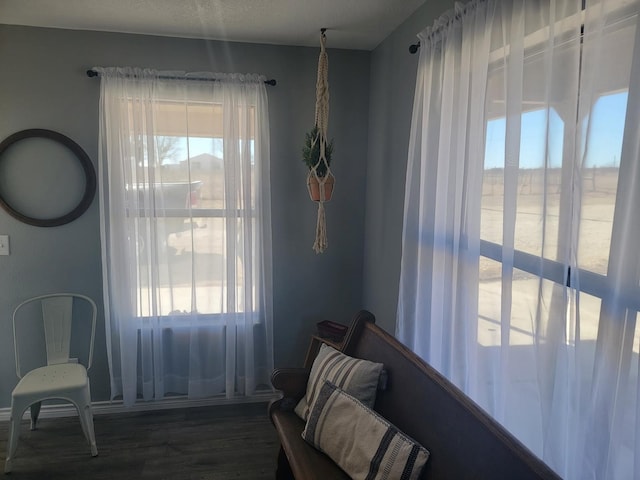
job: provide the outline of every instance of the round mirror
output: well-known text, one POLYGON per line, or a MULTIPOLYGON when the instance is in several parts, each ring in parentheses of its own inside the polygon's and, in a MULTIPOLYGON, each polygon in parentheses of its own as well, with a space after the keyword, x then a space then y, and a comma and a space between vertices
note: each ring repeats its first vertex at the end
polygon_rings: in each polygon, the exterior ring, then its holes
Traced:
POLYGON ((86 211, 92 202, 96 189, 96 174, 90 159, 79 145, 64 135, 50 130, 40 129, 29 129, 14 133, 0 143, 0 206, 14 218, 33 226, 48 227, 63 225, 76 219, 86 211))

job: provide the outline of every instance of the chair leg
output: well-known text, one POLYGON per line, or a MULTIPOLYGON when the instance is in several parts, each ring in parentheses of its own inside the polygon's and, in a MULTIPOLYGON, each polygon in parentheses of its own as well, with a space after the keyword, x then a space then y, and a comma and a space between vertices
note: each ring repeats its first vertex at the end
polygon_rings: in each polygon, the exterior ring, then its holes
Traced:
POLYGON ((9 436, 7 446, 7 452, 4 471, 6 473, 10 473, 12 469, 12 461, 18 444, 21 416, 14 406, 12 406, 11 414, 9 422, 9 436))
POLYGON ((90 446, 92 456, 97 456, 98 454, 95 438, 92 411, 91 409, 90 392, 88 385, 81 397, 76 405, 78 412, 83 432, 87 441, 90 446))
POLYGON ((30 427, 31 431, 36 430, 36 426, 40 411, 42 402, 36 402, 30 406, 30 412, 31 422, 30 427))
POLYGON ((91 449, 91 455, 95 457, 98 453, 96 444, 92 413, 90 405, 84 405, 82 409, 82 413, 80 414, 81 424, 83 424, 83 429, 85 432, 85 437, 86 437, 91 449))

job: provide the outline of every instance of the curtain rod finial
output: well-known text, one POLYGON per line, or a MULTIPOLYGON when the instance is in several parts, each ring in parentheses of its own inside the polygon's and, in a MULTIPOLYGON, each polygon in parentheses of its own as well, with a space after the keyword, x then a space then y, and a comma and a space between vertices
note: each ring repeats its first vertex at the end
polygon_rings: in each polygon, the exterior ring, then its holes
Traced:
POLYGON ((410 45, 409 50, 409 51, 411 54, 415 54, 420 46, 420 42, 416 43, 418 44, 414 44, 410 45))
POLYGON ((90 77, 94 77, 98 76, 98 72, 92 69, 90 69, 86 71, 87 76, 90 77))

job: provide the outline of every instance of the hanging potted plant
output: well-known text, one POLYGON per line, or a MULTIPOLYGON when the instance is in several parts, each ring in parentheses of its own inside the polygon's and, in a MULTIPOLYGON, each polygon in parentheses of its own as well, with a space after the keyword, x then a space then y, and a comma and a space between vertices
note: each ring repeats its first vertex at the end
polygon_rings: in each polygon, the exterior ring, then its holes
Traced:
POLYGON ((320 142, 318 128, 317 126, 305 134, 305 142, 302 151, 303 157, 303 161, 309 170, 307 181, 309 193, 312 201, 321 201, 320 190, 321 184, 324 189, 324 201, 330 201, 332 194, 335 180, 329 168, 331 161, 333 150, 333 140, 325 144, 325 155, 326 163, 320 160, 320 142))

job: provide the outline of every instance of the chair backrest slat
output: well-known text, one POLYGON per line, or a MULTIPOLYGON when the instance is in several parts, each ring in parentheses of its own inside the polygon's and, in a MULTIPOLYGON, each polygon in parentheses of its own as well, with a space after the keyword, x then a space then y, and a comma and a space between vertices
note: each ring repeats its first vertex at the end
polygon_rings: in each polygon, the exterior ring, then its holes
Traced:
POLYGON ((68 363, 69 359, 71 332, 73 300, 72 296, 64 297, 57 297, 43 298, 41 301, 44 326, 47 357, 47 365, 68 363))
POLYGON ((27 315, 32 315, 41 309, 46 349, 46 355, 47 365, 66 363, 70 361, 71 333, 74 314, 74 301, 86 302, 90 311, 86 312, 86 305, 77 305, 76 316, 84 321, 89 320, 91 329, 88 344, 89 350, 85 365, 87 370, 91 369, 96 326, 97 306, 91 298, 83 295, 71 293, 56 293, 37 296, 24 301, 15 308, 12 316, 13 324, 14 348, 16 364, 16 375, 22 379, 21 356, 16 325, 19 310, 33 303, 33 310, 27 310, 27 315), (34 302, 40 302, 40 309, 34 302))

